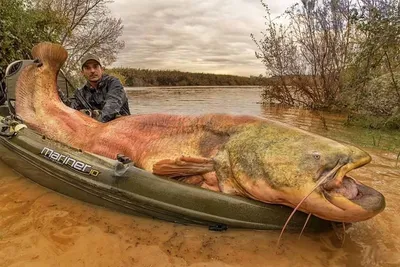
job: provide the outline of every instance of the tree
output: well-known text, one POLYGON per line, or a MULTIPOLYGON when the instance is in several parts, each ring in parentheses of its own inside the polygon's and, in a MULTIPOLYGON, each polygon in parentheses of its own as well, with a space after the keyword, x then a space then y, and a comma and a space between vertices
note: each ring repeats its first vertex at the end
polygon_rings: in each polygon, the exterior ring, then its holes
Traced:
POLYGON ((278 18, 271 18, 268 6, 261 1, 267 13, 267 27, 260 41, 251 35, 259 50, 256 55, 265 64, 267 72, 272 76, 272 84, 266 87, 263 95, 266 100, 292 105, 301 105, 313 108, 334 108, 372 115, 386 116, 393 122, 393 116, 400 117, 400 53, 400 0, 394 0, 302 0, 300 4, 294 5, 278 18))
POLYGON ((124 47, 124 42, 118 39, 122 34, 123 27, 121 19, 118 19, 111 16, 107 5, 113 1, 107 0, 33 0, 37 8, 41 10, 49 10, 56 13, 67 21, 66 25, 58 41, 67 49, 69 56, 64 66, 65 72, 73 76, 80 71, 80 61, 83 56, 88 53, 96 53, 102 58, 105 65, 112 63, 116 58, 117 53, 124 47))
POLYGON ((382 115, 387 116, 400 115, 400 56, 399 52, 400 48, 400 0, 382 0, 378 1, 360 0, 354 15, 357 29, 357 35, 355 35, 355 43, 357 43, 357 48, 354 52, 354 59, 348 67, 346 92, 353 100, 351 103, 352 108, 358 112, 371 115, 382 115))
POLYGON ((54 11, 48 10, 37 10, 29 2, 22 0, 15 0, 11 1, 7 0, 0 0, 0 81, 2 80, 7 66, 13 61, 21 59, 29 59, 31 56, 31 50, 34 44, 43 41, 57 41, 61 35, 61 32, 65 25, 65 21, 60 17, 56 15, 54 11))
POLYGON ((343 88, 342 74, 350 60, 348 51, 352 49, 350 37, 354 31, 351 13, 351 0, 302 0, 302 4, 295 4, 284 13, 279 19, 284 19, 287 23, 281 22, 271 17, 268 5, 261 1, 266 11, 267 26, 262 39, 258 41, 252 34, 251 36, 260 51, 255 54, 265 64, 267 71, 274 79, 273 85, 266 88, 264 92, 264 97, 272 101, 297 106, 305 106, 313 108, 327 108, 337 104, 337 98, 343 88))

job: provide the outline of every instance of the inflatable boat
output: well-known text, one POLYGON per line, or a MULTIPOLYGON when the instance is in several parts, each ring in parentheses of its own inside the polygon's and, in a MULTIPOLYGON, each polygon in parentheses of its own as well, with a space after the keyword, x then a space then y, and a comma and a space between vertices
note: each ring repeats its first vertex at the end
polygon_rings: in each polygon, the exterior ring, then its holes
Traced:
MULTIPOLYGON (((15 83, 19 70, 30 61, 19 61, 8 68, 6 73, 7 99, 0 107, 0 159, 8 165, 26 177, 47 188, 71 197, 133 215, 146 216, 183 224, 198 224, 208 226, 210 230, 225 230, 230 227, 239 228, 262 229, 281 229, 292 211, 289 207, 258 202, 250 199, 229 195, 204 189, 169 179, 156 176, 151 173, 135 167, 133 163, 127 158, 122 156, 115 160, 110 159, 73 148, 61 143, 53 141, 25 126, 18 116, 14 116, 13 101, 15 83)), ((313 231, 323 231, 331 228, 332 223, 312 216, 309 221, 306 229, 313 231)), ((297 212, 288 225, 288 229, 301 229, 306 221, 307 215, 301 212, 297 212)), ((68 88, 64 94, 69 95, 68 88)), ((63 89, 63 84, 58 86, 63 89)), ((61 81, 65 78, 61 76, 61 81)))

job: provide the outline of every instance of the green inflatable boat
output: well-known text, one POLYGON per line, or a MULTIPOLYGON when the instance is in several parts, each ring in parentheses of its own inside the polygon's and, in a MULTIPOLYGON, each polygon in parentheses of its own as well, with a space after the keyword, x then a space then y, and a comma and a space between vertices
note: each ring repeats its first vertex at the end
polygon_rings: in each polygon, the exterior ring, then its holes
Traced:
MULTIPOLYGON (((291 212, 291 208, 279 205, 271 205, 244 198, 211 191, 172 180, 159 177, 136 167, 125 156, 114 160, 72 148, 67 145, 50 140, 25 126, 13 113, 13 90, 19 69, 30 61, 17 61, 18 66, 13 65, 6 71, 7 100, 0 107, 0 159, 8 165, 26 177, 43 186, 71 197, 133 215, 147 216, 168 221, 185 224, 198 224, 208 226, 210 230, 225 230, 229 227, 259 229, 281 229, 291 212)), ((331 228, 331 222, 311 216, 306 229, 313 231, 323 231, 331 228)), ((288 229, 301 229, 306 221, 307 215, 301 212, 297 212, 289 224, 288 229)), ((66 88, 65 95, 69 95, 68 88, 61 85, 60 88, 66 88)), ((61 72, 61 82, 64 79, 61 72)))

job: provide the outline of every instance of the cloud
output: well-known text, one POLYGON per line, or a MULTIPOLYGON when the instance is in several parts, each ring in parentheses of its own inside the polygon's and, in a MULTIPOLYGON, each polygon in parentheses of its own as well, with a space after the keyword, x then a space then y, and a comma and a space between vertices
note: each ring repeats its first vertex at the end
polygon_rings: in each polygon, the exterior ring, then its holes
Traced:
MULTIPOLYGON (((187 0, 117 0, 109 6, 115 17, 121 17, 124 25, 124 32, 122 38, 125 42, 125 48, 119 54, 113 67, 125 67, 178 70, 182 71, 242 75, 257 75, 266 73, 264 67, 260 60, 256 59, 254 54, 257 48, 250 37, 251 32, 260 37, 260 33, 264 28, 264 8, 258 0, 205 0, 201 1, 187 0)), ((278 14, 283 12, 285 8, 294 2, 294 0, 272 1, 265 1, 270 5, 271 13, 278 14)))

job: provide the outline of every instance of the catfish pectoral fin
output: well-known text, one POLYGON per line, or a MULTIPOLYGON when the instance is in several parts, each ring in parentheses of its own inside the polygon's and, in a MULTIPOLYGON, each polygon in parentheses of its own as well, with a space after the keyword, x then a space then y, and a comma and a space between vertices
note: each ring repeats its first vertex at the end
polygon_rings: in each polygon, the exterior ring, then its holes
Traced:
POLYGON ((199 175, 214 171, 214 164, 213 160, 208 158, 194 157, 183 156, 174 160, 170 159, 165 159, 158 162, 153 165, 153 173, 157 175, 164 176, 172 178, 188 176, 199 175))

